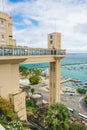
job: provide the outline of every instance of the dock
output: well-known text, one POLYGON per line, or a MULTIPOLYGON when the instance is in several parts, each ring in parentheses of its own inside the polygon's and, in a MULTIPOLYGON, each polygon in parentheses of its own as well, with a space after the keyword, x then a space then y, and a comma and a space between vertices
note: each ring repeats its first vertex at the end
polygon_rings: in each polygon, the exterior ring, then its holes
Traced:
POLYGON ((81 80, 71 79, 73 78, 70 78, 66 79, 60 82, 62 84, 69 81, 74 82, 83 82, 81 80))

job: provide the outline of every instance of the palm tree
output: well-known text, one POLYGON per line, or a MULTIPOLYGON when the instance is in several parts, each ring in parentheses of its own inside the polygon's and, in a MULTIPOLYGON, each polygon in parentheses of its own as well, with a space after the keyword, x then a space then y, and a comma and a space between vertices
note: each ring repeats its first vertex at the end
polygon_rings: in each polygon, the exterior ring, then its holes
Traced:
POLYGON ((81 124, 76 124, 72 123, 70 126, 69 130, 87 130, 86 127, 81 124))
POLYGON ((45 118, 45 123, 48 128, 48 130, 68 130, 69 128, 70 121, 69 123, 70 115, 70 113, 66 107, 65 105, 58 103, 51 105, 47 112, 46 111, 45 118))

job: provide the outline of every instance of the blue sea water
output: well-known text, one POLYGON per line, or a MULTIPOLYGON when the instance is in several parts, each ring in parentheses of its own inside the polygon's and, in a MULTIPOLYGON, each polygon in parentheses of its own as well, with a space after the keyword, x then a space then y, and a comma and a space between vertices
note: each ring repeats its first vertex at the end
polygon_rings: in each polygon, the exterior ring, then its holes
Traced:
POLYGON ((68 63, 68 65, 73 64, 86 64, 87 62, 87 53, 68 53, 64 59, 63 59, 61 64, 63 65, 67 65, 68 63))
POLYGON ((65 58, 62 60, 61 65, 62 65, 61 70, 61 75, 66 78, 71 78, 79 80, 80 80, 83 82, 76 84, 74 82, 72 86, 76 87, 74 88, 78 87, 82 87, 86 86, 85 88, 87 89, 87 85, 86 87, 87 84, 84 83, 87 83, 87 53, 73 53, 71 54, 67 54, 65 58))
MULTIPOLYGON (((80 80, 82 81, 81 85, 83 88, 86 82, 87 84, 87 53, 68 53, 65 58, 61 61, 61 76, 62 76, 66 78, 71 78, 75 79, 80 80)), ((26 66, 28 68, 44 68, 49 67, 49 63, 46 62, 44 63, 27 64, 23 64, 23 66, 26 66)), ((74 83, 73 85, 76 87, 76 86, 74 83)))

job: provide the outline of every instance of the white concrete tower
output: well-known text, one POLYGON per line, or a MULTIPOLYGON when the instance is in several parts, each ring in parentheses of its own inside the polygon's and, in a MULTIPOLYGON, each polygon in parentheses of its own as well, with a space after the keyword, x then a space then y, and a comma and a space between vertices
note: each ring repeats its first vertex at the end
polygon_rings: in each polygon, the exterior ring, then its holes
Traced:
MULTIPOLYGON (((50 62, 50 71, 49 76, 50 74, 50 79, 49 84, 50 82, 49 86, 50 90, 50 94, 49 97, 50 95, 49 99, 50 97, 49 101, 50 99, 50 104, 57 103, 55 102, 60 102, 60 64, 61 56, 59 55, 54 55, 56 61, 54 62, 50 62)), ((60 51, 61 49, 61 34, 56 32, 52 32, 54 33, 48 34, 48 48, 53 49, 54 49, 54 52, 52 52, 53 54, 57 52, 55 51, 59 49, 60 51)))

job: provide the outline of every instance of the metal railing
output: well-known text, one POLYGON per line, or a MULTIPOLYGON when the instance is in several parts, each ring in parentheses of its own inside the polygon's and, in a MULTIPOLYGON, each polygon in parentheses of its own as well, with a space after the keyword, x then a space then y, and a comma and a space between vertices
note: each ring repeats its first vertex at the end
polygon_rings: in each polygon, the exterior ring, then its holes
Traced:
POLYGON ((54 49, 50 49, 36 48, 20 47, 0 47, 0 56, 22 56, 35 55, 65 55, 66 51, 65 53, 65 50, 54 49))

